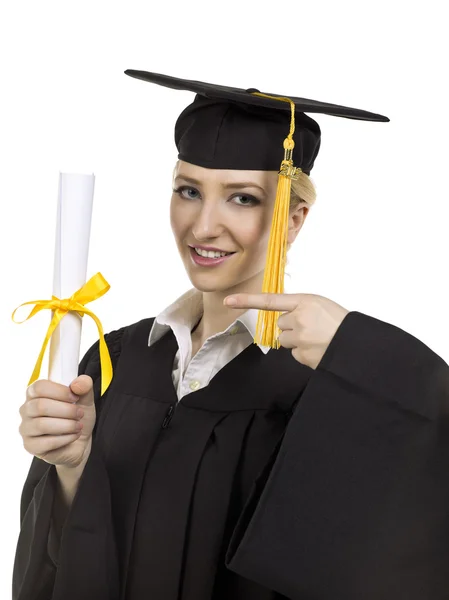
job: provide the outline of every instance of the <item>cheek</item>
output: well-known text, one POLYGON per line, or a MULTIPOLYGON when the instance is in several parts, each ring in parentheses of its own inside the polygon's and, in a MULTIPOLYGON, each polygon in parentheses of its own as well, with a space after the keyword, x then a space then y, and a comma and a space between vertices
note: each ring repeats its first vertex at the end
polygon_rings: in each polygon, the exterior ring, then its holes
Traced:
POLYGON ((177 223, 176 212, 173 207, 173 202, 170 206, 170 223, 173 233, 176 234, 177 230, 177 223))
POLYGON ((170 205, 170 224, 175 237, 179 237, 186 228, 187 217, 176 197, 172 197, 170 205))
POLYGON ((241 244, 246 250, 256 252, 263 251, 266 247, 270 232, 270 221, 264 213, 260 212, 261 213, 252 215, 252 218, 242 219, 239 224, 239 240, 241 244))

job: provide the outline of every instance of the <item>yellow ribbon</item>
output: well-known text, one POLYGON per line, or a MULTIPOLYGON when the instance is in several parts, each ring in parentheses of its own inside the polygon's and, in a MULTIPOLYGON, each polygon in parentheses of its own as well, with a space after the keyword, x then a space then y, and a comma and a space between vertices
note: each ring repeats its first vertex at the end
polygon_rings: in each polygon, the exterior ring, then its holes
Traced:
POLYGON ((77 312, 82 318, 86 313, 93 318, 96 323, 100 336, 99 344, 101 371, 101 395, 103 395, 111 382, 113 373, 112 364, 107 345, 105 341, 102 324, 96 315, 85 307, 84 305, 104 295, 111 287, 99 271, 68 299, 60 299, 52 295, 52 300, 37 300, 26 302, 17 307, 12 314, 12 319, 15 323, 20 324, 31 318, 41 310, 48 309, 55 311, 42 346, 40 353, 31 377, 28 386, 38 379, 43 359, 48 342, 63 316, 70 311, 77 312), (21 307, 28 304, 34 304, 36 305, 27 318, 22 321, 14 321, 14 313, 21 307))

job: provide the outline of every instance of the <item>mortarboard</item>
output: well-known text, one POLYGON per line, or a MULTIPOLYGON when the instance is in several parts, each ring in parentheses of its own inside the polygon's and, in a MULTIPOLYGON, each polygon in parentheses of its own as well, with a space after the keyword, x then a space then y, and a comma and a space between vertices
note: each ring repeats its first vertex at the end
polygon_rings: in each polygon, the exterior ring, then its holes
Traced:
MULTIPOLYGON (((198 166, 215 169, 258 170, 278 170, 279 176, 269 241, 262 289, 262 293, 283 293, 287 245, 288 216, 290 199, 291 179, 297 179, 301 171, 309 176, 320 147, 321 133, 318 123, 304 112, 319 113, 359 120, 389 122, 388 117, 367 111, 305 98, 264 93, 255 88, 243 89, 191 80, 145 71, 128 69, 124 73, 132 77, 174 89, 196 92, 193 102, 182 111, 175 124, 175 143, 178 150, 178 159, 198 166), (293 164, 293 148, 295 156, 293 164)), ((255 342, 275 348, 279 348, 277 320, 281 313, 274 311, 259 311, 259 315, 255 342)))

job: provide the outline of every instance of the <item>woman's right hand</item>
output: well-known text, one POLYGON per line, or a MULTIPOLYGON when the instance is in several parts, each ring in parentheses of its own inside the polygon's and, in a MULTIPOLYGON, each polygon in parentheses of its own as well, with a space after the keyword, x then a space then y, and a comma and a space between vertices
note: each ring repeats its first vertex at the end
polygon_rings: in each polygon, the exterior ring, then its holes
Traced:
POLYGON ((93 391, 93 381, 91 377, 83 374, 79 376, 68 386, 47 380, 38 380, 28 387, 26 393, 26 401, 20 408, 22 421, 19 427, 19 432, 23 439, 24 448, 31 454, 51 464, 74 468, 87 461, 91 450, 92 434, 96 420, 96 412, 93 391))

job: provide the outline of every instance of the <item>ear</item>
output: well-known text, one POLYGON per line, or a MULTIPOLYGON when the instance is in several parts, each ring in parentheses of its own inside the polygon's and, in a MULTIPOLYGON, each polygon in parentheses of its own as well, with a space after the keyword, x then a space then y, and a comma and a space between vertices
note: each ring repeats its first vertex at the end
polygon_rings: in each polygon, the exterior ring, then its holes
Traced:
POLYGON ((306 203, 302 202, 292 211, 291 211, 289 215, 288 238, 288 245, 290 246, 295 240, 302 226, 309 211, 310 207, 307 206, 306 203))

